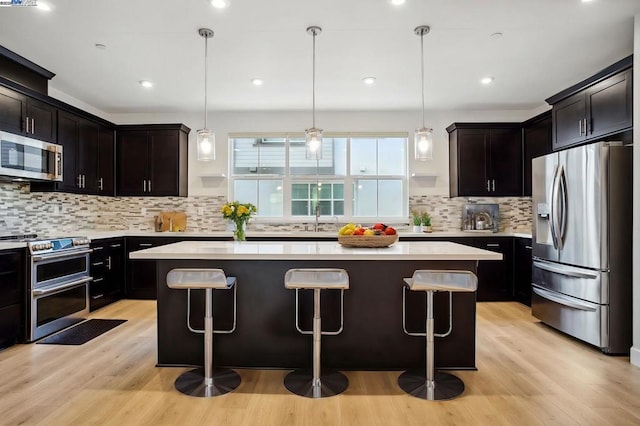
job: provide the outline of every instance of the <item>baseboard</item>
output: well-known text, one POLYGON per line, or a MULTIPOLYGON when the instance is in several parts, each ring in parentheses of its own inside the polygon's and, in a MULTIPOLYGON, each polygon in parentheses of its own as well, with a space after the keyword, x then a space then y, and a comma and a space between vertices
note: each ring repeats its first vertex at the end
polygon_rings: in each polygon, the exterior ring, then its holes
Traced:
POLYGON ((640 367, 640 347, 635 346, 631 348, 630 353, 630 360, 631 364, 640 367))

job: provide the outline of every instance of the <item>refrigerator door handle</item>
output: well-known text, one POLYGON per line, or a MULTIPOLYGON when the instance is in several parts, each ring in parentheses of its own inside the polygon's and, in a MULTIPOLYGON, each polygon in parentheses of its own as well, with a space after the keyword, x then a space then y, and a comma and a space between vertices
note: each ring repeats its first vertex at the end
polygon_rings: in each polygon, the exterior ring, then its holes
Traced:
POLYGON ((552 183, 551 185, 549 209, 549 222, 552 240, 553 245, 554 249, 558 249, 557 232, 556 230, 557 226, 555 221, 557 214, 557 206, 556 202, 558 166, 556 165, 554 169, 552 183))
POLYGON ((584 311, 596 312, 596 308, 586 304, 581 303, 572 298, 569 298, 558 293, 553 293, 546 290, 541 289, 534 286, 532 288, 533 292, 542 297, 546 299, 568 307, 584 311))
POLYGON ((538 261, 534 261, 533 264, 536 267, 543 270, 567 276, 576 278, 593 279, 597 279, 598 275, 594 273, 590 273, 585 271, 578 271, 566 268, 556 266, 543 262, 538 261))
POLYGON ((557 238, 558 242, 558 248, 562 249, 564 245, 565 237, 567 226, 567 211, 568 201, 567 184, 565 172, 563 166, 561 165, 558 171, 558 189, 560 205, 560 210, 558 232, 557 238))

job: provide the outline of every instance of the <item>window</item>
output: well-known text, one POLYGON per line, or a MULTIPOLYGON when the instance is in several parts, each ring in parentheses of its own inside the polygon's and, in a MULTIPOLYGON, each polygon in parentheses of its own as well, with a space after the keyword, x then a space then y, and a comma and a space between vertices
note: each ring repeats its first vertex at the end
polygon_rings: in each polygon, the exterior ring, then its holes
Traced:
POLYGON ((340 217, 342 221, 406 220, 408 206, 407 183, 407 135, 337 135, 323 138, 323 155, 320 161, 305 159, 304 135, 231 135, 230 198, 243 202, 250 202, 258 206, 258 218, 305 220, 315 216, 317 205, 321 216, 330 217, 340 217))

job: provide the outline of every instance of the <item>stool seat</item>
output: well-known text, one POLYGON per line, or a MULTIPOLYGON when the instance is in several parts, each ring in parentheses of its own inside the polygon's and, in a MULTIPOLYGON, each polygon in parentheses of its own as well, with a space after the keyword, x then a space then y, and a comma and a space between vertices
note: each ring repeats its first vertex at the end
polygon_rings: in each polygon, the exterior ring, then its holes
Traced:
POLYGON ((461 292, 472 292, 477 290, 477 278, 472 272, 466 271, 454 271, 420 270, 416 270, 411 278, 403 278, 410 290, 415 291, 438 291, 461 292))
POLYGON ((349 278, 347 272, 342 269, 320 268, 317 269, 308 268, 304 269, 291 269, 286 272, 285 277, 285 288, 290 289, 339 289, 344 290, 349 288, 349 278))
POLYGON ((236 277, 226 277, 225 273, 220 269, 194 269, 182 268, 170 270, 167 276, 167 287, 174 289, 224 289, 231 288, 235 283, 236 277))

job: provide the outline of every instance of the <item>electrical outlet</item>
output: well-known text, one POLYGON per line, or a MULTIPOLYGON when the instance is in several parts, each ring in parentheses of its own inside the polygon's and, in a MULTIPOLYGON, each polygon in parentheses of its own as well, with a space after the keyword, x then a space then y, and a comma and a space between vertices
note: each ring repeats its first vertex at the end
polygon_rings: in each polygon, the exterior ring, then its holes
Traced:
POLYGON ((198 215, 200 216, 204 215, 204 208, 202 207, 198 207, 198 215))
POLYGON ((144 208, 141 208, 141 215, 144 216, 145 216, 147 211, 146 212, 146 208, 142 207, 144 208))

